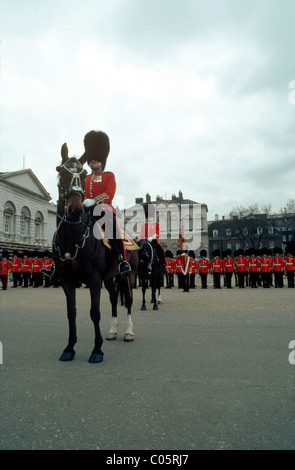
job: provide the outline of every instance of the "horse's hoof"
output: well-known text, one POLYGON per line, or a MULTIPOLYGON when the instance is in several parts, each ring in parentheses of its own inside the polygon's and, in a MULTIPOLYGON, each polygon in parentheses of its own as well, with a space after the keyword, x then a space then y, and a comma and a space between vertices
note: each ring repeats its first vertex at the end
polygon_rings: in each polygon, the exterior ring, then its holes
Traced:
POLYGON ((117 338, 117 333, 109 332, 106 338, 106 340, 110 341, 118 339, 117 338))
POLYGON ((147 310, 145 305, 142 305, 140 310, 142 311, 146 311, 147 310))
POLYGON ((126 342, 130 342, 134 341, 134 335, 130 333, 126 333, 124 337, 124 341, 126 342))
POLYGON ((158 305, 155 304, 153 307, 153 310, 158 310, 158 305))
POLYGON ((91 363, 99 363, 103 361, 103 354, 91 354, 91 355, 88 362, 91 363))
POLYGON ((59 360, 63 362, 65 362, 73 360, 75 355, 75 351, 70 352, 64 351, 60 357, 59 360))

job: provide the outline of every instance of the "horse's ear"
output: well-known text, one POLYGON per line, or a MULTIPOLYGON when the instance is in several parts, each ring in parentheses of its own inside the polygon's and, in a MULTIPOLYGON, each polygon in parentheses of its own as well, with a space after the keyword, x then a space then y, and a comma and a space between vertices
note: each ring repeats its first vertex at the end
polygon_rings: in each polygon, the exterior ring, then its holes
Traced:
POLYGON ((84 153, 79 159, 78 161, 83 165, 84 165, 87 159, 86 153, 84 153))
POLYGON ((68 159, 68 148, 66 143, 64 143, 61 148, 62 163, 65 163, 68 159))

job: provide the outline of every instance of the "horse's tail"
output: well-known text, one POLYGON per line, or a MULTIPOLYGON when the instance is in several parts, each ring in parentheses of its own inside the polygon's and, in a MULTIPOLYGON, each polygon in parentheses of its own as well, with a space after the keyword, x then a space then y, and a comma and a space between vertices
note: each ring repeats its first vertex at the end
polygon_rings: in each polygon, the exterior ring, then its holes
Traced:
POLYGON ((117 278, 117 288, 121 303, 121 306, 125 306, 127 309, 129 305, 130 307, 130 302, 132 302, 132 292, 130 287, 129 278, 123 278, 119 275, 117 278))

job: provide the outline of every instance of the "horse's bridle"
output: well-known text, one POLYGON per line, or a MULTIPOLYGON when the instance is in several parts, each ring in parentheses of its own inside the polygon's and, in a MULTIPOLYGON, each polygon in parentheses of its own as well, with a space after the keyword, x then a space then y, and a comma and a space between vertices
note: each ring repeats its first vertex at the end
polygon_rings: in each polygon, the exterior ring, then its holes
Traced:
POLYGON ((66 198, 70 195, 71 192, 75 192, 81 195, 83 200, 84 198, 84 191, 82 186, 81 179, 80 175, 84 172, 83 165, 79 162, 74 162, 69 159, 61 165, 60 164, 60 168, 63 168, 69 172, 72 176, 72 178, 69 185, 67 189, 65 191, 59 184, 59 186, 62 191, 62 195, 65 199, 66 198))

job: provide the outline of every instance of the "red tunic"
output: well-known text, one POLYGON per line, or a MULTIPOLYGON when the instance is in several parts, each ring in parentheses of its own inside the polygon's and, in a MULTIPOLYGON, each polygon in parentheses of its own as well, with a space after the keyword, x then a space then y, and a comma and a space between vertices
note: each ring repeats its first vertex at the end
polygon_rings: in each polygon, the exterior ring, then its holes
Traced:
POLYGON ((156 239, 158 239, 160 236, 160 227, 158 223, 144 223, 146 224, 142 224, 140 232, 138 236, 138 239, 141 240, 146 240, 156 235, 156 239))
POLYGON ((7 275, 11 267, 10 262, 7 260, 3 260, 1 261, 0 262, 0 275, 7 275))
POLYGON ((11 263, 11 272, 20 272, 21 270, 21 268, 22 264, 20 259, 15 257, 16 258, 12 258, 11 263))
POLYGON ((92 175, 88 175, 85 180, 85 199, 93 199, 98 196, 102 195, 101 201, 102 199, 105 204, 111 205, 116 191, 116 182, 114 173, 110 172, 104 172, 92 175))
POLYGON ((234 266, 234 260, 230 258, 226 258, 223 262, 224 264, 223 268, 225 272, 233 272, 234 266))
POLYGON ((209 267, 210 269, 210 264, 208 259, 200 259, 198 263, 198 269, 200 274, 203 273, 208 273, 209 267))

